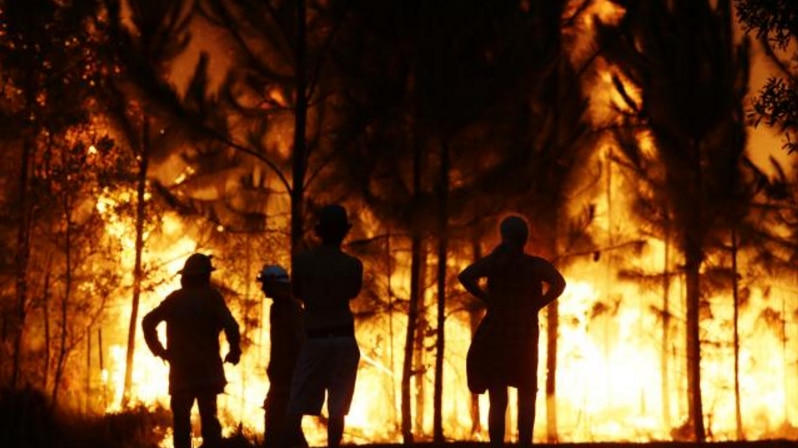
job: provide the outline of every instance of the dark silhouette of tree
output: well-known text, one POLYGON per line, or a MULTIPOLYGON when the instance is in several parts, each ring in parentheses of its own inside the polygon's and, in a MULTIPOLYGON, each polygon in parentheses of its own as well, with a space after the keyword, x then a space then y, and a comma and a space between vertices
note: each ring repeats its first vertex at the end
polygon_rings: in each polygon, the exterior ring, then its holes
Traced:
MULTIPOLYGON (((550 196, 549 184, 534 187, 541 173, 550 171, 559 151, 571 151, 572 168, 581 160, 576 150, 590 147, 582 139, 587 128, 580 120, 585 103, 576 71, 568 71, 567 51, 558 47, 565 4, 528 9, 514 5, 458 5, 427 2, 403 3, 396 13, 383 2, 378 11, 370 11, 359 36, 345 41, 355 51, 338 55, 348 67, 345 76, 358 81, 347 89, 347 123, 337 139, 346 149, 337 170, 360 186, 359 193, 378 217, 409 231, 411 242, 411 282, 402 387, 402 430, 404 441, 411 441, 410 377, 422 367, 411 364, 418 315, 421 260, 426 257, 419 229, 424 227, 436 229, 438 259, 445 259, 449 240, 472 242, 476 229, 489 227, 490 220, 509 208, 538 201, 530 200, 529 191, 545 194, 545 207, 557 201, 550 196), (531 145, 541 144, 552 158, 535 158, 531 145), (468 19, 449 16, 452 9, 462 12, 468 19), (556 96, 550 89, 565 77, 556 96), (545 111, 530 120, 532 107, 545 111), (553 138, 554 133, 571 140, 553 138)), ((437 289, 441 294, 451 288, 442 263, 437 264, 437 289)), ((450 292, 445 309, 437 313, 440 319, 463 307, 450 292)), ((442 338, 436 334, 438 372, 443 359, 442 338)), ((565 168, 560 181, 566 185, 572 172, 565 168)), ((436 328, 439 333, 444 325, 439 322, 436 328)), ((355 15, 364 11, 354 7, 355 15)))
POLYGON ((174 58, 184 52, 189 42, 188 35, 189 17, 184 10, 190 6, 190 1, 160 1, 138 0, 128 2, 124 14, 121 1, 115 0, 104 0, 109 19, 106 24, 108 40, 104 50, 105 63, 107 67, 103 100, 104 112, 135 160, 136 173, 130 181, 135 185, 136 197, 134 216, 135 242, 131 310, 127 343, 125 374, 122 397, 124 407, 129 400, 131 392, 136 333, 139 324, 138 309, 146 274, 143 266, 144 238, 148 216, 146 199, 149 166, 152 156, 163 157, 163 152, 170 150, 169 146, 155 140, 153 129, 154 112, 150 96, 153 91, 170 91, 167 84, 169 64, 174 58), (153 154, 153 145, 158 145, 158 154, 153 154))
POLYGON ((619 139, 625 160, 645 182, 635 209, 646 222, 671 234, 682 257, 686 288, 686 334, 688 402, 688 418, 683 428, 674 432, 674 437, 688 437, 699 442, 706 438, 701 390, 700 360, 701 356, 700 311, 705 288, 702 284, 701 268, 721 229, 728 235, 729 228, 742 220, 745 210, 738 202, 743 195, 741 163, 745 146, 745 131, 740 106, 747 89, 748 73, 748 45, 733 42, 731 27, 731 6, 729 1, 719 1, 716 6, 704 1, 646 2, 622 2, 628 11, 619 25, 622 35, 608 46, 607 59, 616 65, 616 70, 641 90, 641 100, 636 102, 620 78, 616 76, 616 86, 631 110, 632 122, 643 129, 632 137, 619 139), (650 137, 654 154, 642 150, 638 140, 650 137))
POLYGON ((9 145, 19 149, 10 151, 12 161, 19 166, 15 191, 17 197, 12 206, 16 232, 16 241, 14 249, 15 318, 12 327, 13 349, 9 384, 16 388, 21 377, 24 345, 24 333, 31 300, 31 276, 32 232, 39 213, 35 186, 42 156, 49 142, 65 135, 72 127, 87 123, 92 88, 96 80, 96 40, 88 25, 88 18, 98 15, 99 5, 93 1, 66 4, 45 0, 27 2, 3 2, 0 6, 0 18, 2 38, 0 57, 2 68, 3 114, 9 145))
POLYGON ((766 56, 776 68, 778 74, 769 78, 753 103, 753 109, 750 114, 754 125, 764 121, 769 126, 774 126, 785 134, 784 148, 791 153, 798 149, 798 142, 794 141, 798 123, 798 54, 794 50, 794 46, 798 41, 798 15, 793 4, 787 0, 770 1, 766 0, 734 0, 737 16, 747 33, 754 34, 761 45, 766 56))

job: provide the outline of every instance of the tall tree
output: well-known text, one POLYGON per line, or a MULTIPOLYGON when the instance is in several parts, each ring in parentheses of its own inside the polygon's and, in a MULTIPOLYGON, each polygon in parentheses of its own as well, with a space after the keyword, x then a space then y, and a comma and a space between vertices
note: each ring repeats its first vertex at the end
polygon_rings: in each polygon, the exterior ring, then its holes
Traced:
MULTIPOLYGON (((146 231, 147 211, 146 203, 148 172, 154 142, 152 129, 153 101, 150 95, 159 91, 171 91, 168 83, 170 63, 185 50, 189 42, 188 29, 190 18, 186 11, 191 6, 191 2, 182 0, 164 1, 136 0, 128 2, 124 12, 120 0, 104 0, 109 19, 106 25, 109 37, 104 53, 106 64, 113 69, 107 71, 103 101, 104 110, 121 139, 130 150, 136 162, 137 172, 134 179, 136 198, 134 217, 135 245, 131 309, 128 331, 124 382, 122 396, 123 406, 129 401, 131 392, 136 335, 138 326, 138 310, 145 274, 143 267, 144 235, 146 231)), ((161 145, 160 152, 168 150, 161 145)))
POLYGON ((19 2, 3 2, 0 7, 3 37, 0 52, 3 75, 3 93, 11 114, 10 127, 20 149, 13 158, 19 163, 14 220, 17 224, 15 255, 15 283, 16 318, 13 327, 12 371, 9 380, 12 387, 17 386, 20 377, 24 346, 24 332, 30 299, 30 283, 31 230, 36 217, 36 206, 32 187, 41 149, 48 139, 63 134, 71 127, 88 121, 87 109, 92 85, 95 79, 96 37, 88 26, 88 19, 99 13, 99 4, 93 1, 65 4, 47 0, 37 0, 23 4, 19 2))
POLYGON ((744 149, 744 132, 739 107, 747 87, 748 67, 748 46, 734 43, 731 28, 731 7, 729 1, 710 2, 700 1, 625 2, 627 12, 619 26, 623 32, 621 38, 608 45, 608 58, 623 76, 641 89, 641 101, 636 102, 618 78, 616 84, 634 112, 635 123, 642 123, 653 144, 656 159, 650 160, 638 144, 620 146, 634 166, 644 166, 648 179, 656 179, 657 187, 641 189, 643 195, 654 195, 651 201, 658 213, 647 207, 649 216, 666 216, 683 259, 685 281, 688 415, 684 430, 692 440, 702 441, 706 438, 701 391, 701 355, 700 310, 702 303, 701 269, 719 221, 728 216, 730 201, 718 200, 733 192, 736 198, 740 187, 729 188, 729 183, 735 183, 740 177, 740 164, 744 149))

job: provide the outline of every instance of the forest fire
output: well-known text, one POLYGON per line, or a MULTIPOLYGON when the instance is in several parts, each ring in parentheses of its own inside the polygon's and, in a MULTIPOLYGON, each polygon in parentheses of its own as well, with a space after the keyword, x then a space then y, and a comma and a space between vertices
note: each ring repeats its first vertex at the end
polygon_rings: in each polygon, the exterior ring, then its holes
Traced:
MULTIPOLYGON (((580 442, 610 440, 645 441, 671 439, 685 412, 685 357, 681 342, 684 337, 683 322, 673 318, 667 341, 663 339, 662 290, 633 281, 620 281, 608 256, 608 263, 601 260, 576 264, 565 271, 570 285, 559 301, 561 317, 558 388, 559 433, 562 440, 580 442)), ((774 278, 763 288, 751 285, 740 315, 741 398, 744 402, 743 421, 755 423, 745 428, 749 438, 771 437, 795 425, 798 385, 789 370, 794 353, 794 327, 780 315, 794 293, 794 286, 774 278)), ((399 441, 398 422, 401 337, 405 316, 398 313, 373 316, 359 325, 357 334, 363 353, 354 402, 348 421, 347 440, 353 443, 399 441)), ((730 296, 719 294, 708 297, 702 329, 708 336, 702 364, 705 379, 702 385, 711 440, 727 440, 735 438, 732 365, 730 296)), ((260 309, 259 325, 248 330, 254 340, 237 367, 226 366, 229 383, 219 402, 225 426, 231 430, 241 425, 256 433, 262 430, 263 400, 269 385, 265 373, 268 351, 266 301, 260 309)), ((486 440, 486 398, 480 397, 482 410, 477 427, 472 419, 470 397, 465 383, 464 358, 472 334, 465 314, 454 312, 447 321, 447 348, 444 392, 448 398, 444 409, 446 437, 462 440, 486 440)), ((143 311, 152 308, 175 286, 184 256, 196 249, 196 242, 184 233, 178 217, 167 217, 163 223, 165 240, 171 239, 165 251, 152 250, 151 262, 164 262, 162 280, 152 279, 158 286, 144 295, 140 305, 143 311)), ((139 332, 131 394, 135 403, 168 406, 167 364, 148 353, 139 332)), ((107 347, 108 357, 103 375, 103 393, 107 395, 107 412, 119 411, 124 384, 125 350, 122 344, 107 347)), ((653 270, 663 270, 666 250, 662 241, 649 240, 629 264, 653 270)), ((120 296, 110 308, 118 309, 119 320, 106 326, 106 338, 126 334, 129 298, 120 296)), ((311 444, 324 444, 324 424, 307 419, 305 424, 311 444)), ((419 387, 418 406, 428 406, 431 386, 419 387)), ((407 279, 399 260, 391 282, 398 284, 407 279)), ((108 231, 121 238, 129 236, 131 231, 110 225, 108 231)), ((542 417, 536 427, 536 439, 545 439, 546 428, 542 417)), ((422 409, 422 428, 429 428, 431 414, 422 409)), ((545 416, 545 400, 538 399, 538 416, 545 416)), ((673 281, 671 294, 677 298, 682 285, 673 281)), ((221 266, 220 278, 245 274, 228 272, 221 266)), ((678 317, 681 304, 668 311, 678 317)), ((540 365, 540 379, 545 378, 544 366, 540 365)), ((542 360, 546 345, 541 340, 542 360)), ((129 252, 133 244, 123 243, 129 252)))
MULTIPOLYGON (((227 386, 217 401, 224 434, 262 443, 270 345, 270 305, 256 278, 264 263, 291 267, 298 253, 316 243, 315 215, 327 203, 345 204, 352 226, 343 246, 365 266, 361 294, 351 303, 360 355, 354 400, 346 420, 343 444, 488 441, 488 396, 469 393, 465 358, 486 306, 459 284, 458 273, 496 248, 498 223, 511 212, 524 216, 531 227, 527 251, 551 261, 568 281, 562 296, 541 311, 534 442, 742 441, 798 438, 798 274, 796 166, 759 152, 751 122, 779 125, 791 151, 794 122, 779 115, 790 97, 773 78, 750 111, 754 24, 737 22, 752 13, 746 0, 566 0, 487 2, 384 0, 379 7, 356 1, 237 2, 224 0, 56 2, 37 0, 31 10, 0 0, 0 145, 9 155, 0 170, 0 255, 0 380, 29 400, 41 396, 46 412, 106 421, 141 410, 148 417, 169 409, 169 363, 149 352, 142 333, 142 317, 180 286, 180 269, 192 252, 213 255, 213 279, 240 327, 243 355, 236 365, 224 364, 227 386)), ((327 417, 303 421, 310 446, 327 446, 327 417)), ((506 424, 509 441, 516 442, 517 404, 512 391, 506 424)), ((756 50, 772 61, 783 55, 773 50, 766 31, 756 50)), ((159 421, 156 436, 163 447, 171 446, 172 427, 159 421)), ((14 410, 17 406, 0 388, 0 404, 14 410)), ((0 422, 0 441, 14 423, 0 422)))

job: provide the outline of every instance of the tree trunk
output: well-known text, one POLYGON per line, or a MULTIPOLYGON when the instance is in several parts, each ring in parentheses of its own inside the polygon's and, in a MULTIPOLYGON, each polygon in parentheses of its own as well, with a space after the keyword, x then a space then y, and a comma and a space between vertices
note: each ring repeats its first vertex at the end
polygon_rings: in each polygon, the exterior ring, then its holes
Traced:
POLYGON ((696 246, 688 243, 687 258, 685 267, 686 273, 686 292, 687 296, 686 319, 686 332, 688 404, 689 423, 692 427, 694 441, 703 442, 705 438, 702 407, 700 365, 701 353, 699 327, 700 291, 700 252, 696 246))
POLYGON ((694 442, 704 442, 705 438, 701 390, 701 372, 700 310, 701 290, 700 271, 703 260, 703 255, 701 241, 699 233, 702 227, 701 204, 702 181, 699 150, 700 146, 700 139, 693 139, 692 146, 694 154, 693 179, 692 191, 697 203, 687 211, 688 215, 688 228, 684 229, 685 235, 684 243, 686 286, 686 333, 688 410, 689 422, 692 426, 694 442))
POLYGON ((415 399, 416 411, 413 417, 414 430, 415 434, 424 434, 424 427, 426 407, 426 390, 427 384, 425 380, 426 370, 426 335, 429 325, 427 318, 426 290, 427 282, 427 262, 426 246, 422 240, 421 256, 419 266, 419 305, 414 346, 414 359, 413 363, 414 367, 413 375, 415 389, 411 392, 415 393, 415 399))
POLYGON ((734 363, 734 382, 735 404, 736 434, 738 441, 744 440, 744 432, 741 413, 740 386, 739 377, 739 358, 740 352, 739 329, 739 289, 737 256, 738 258, 738 245, 736 228, 732 227, 732 243, 731 247, 732 255, 733 320, 733 341, 734 363))
POLYGON ((142 260, 142 255, 144 247, 144 227, 146 212, 145 196, 150 147, 150 132, 149 117, 143 116, 141 148, 139 160, 137 187, 137 198, 135 232, 135 256, 133 278, 133 291, 127 345, 125 372, 122 401, 122 406, 126 407, 131 399, 132 380, 136 332, 138 324, 138 312, 143 279, 142 260))
POLYGON ((295 255, 300 248, 304 237, 304 213, 305 179, 308 161, 308 150, 306 142, 306 131, 308 100, 306 96, 307 75, 306 26, 306 7, 305 0, 297 0, 296 23, 295 71, 296 88, 295 93, 295 112, 292 172, 292 188, 290 193, 291 203, 291 225, 290 238, 292 261, 295 255))
POLYGON ((443 379, 443 370, 445 347, 445 311, 448 239, 448 206, 449 184, 449 153, 448 140, 444 139, 441 144, 441 155, 438 190, 439 207, 438 224, 437 307, 436 346, 434 396, 433 439, 435 443, 443 443, 444 437, 442 423, 443 379))
POLYGON ((14 343, 12 373, 10 382, 11 388, 16 388, 21 374, 21 366, 25 323, 27 311, 27 279, 30 250, 31 203, 29 199, 30 169, 32 146, 31 138, 26 136, 23 142, 20 171, 20 179, 19 204, 20 216, 17 231, 17 245, 15 255, 15 283, 16 313, 17 321, 14 328, 14 343))
POLYGON ((43 371, 42 390, 47 390, 49 379, 51 353, 51 341, 50 318, 49 313, 50 283, 52 263, 48 262, 47 268, 45 275, 43 290, 43 304, 44 348, 45 352, 43 362, 43 371))
POLYGON ((669 301, 670 281, 670 265, 669 261, 670 255, 670 235, 669 226, 666 224, 664 240, 664 256, 663 285, 662 324, 661 357, 661 391, 663 420, 666 428, 671 428, 671 412, 669 369, 670 343, 670 332, 671 318, 669 301))
POLYGON ((68 308, 71 297, 72 275, 72 267, 71 250, 72 238, 71 206, 67 198, 65 204, 66 213, 65 248, 65 265, 64 288, 64 294, 61 306, 61 327, 59 351, 57 358, 53 387, 51 397, 51 407, 56 408, 59 390, 68 354, 67 342, 69 318, 68 308))
POLYGON ((422 292, 420 283, 422 264, 423 248, 422 237, 417 225, 412 224, 411 249, 411 263, 410 294, 408 308, 408 312, 401 385, 401 430, 404 445, 413 443, 412 416, 412 405, 411 385, 413 374, 414 349, 416 344, 415 337, 418 326, 419 305, 422 292))
POLYGON ((410 294, 408 306, 408 312, 401 385, 401 430, 403 443, 410 444, 414 442, 413 429, 412 400, 411 385, 414 374, 413 363, 419 319, 419 307, 423 300, 424 256, 423 231, 420 220, 419 211, 421 204, 423 156, 423 148, 420 142, 417 129, 413 129, 414 133, 413 144, 412 187, 412 198, 410 223, 411 245, 410 294))
POLYGON ((546 382, 545 386, 546 396, 547 439, 547 443, 557 443, 558 439, 557 432, 556 389, 556 381, 558 325, 559 320, 558 311, 558 302, 554 300, 547 308, 547 337, 546 382))

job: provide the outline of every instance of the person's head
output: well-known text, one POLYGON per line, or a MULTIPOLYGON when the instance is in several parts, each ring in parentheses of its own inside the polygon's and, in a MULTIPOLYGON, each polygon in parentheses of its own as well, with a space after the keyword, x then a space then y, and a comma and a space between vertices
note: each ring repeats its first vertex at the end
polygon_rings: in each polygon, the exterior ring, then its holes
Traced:
POLYGON ((523 217, 516 215, 512 215, 503 219, 500 224, 500 234, 503 243, 510 246, 523 249, 527 241, 529 233, 528 225, 526 221, 523 217))
POLYGON ((257 279, 261 284, 261 288, 266 296, 275 300, 282 300, 289 297, 290 291, 290 280, 287 271, 282 267, 278 265, 265 265, 258 274, 257 279))
POLYGON ((318 222, 315 228, 316 235, 326 244, 333 244, 340 245, 344 238, 350 230, 351 226, 349 222, 345 208, 340 205, 334 204, 325 206, 319 211, 318 218, 318 222))
POLYGON ((181 282, 182 286, 194 286, 206 284, 210 283, 210 273, 216 269, 212 264, 211 260, 211 256, 200 253, 194 253, 185 260, 184 267, 180 270, 181 278, 181 282))

